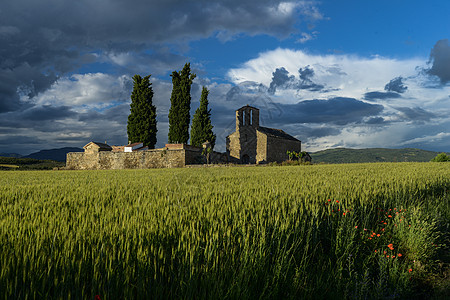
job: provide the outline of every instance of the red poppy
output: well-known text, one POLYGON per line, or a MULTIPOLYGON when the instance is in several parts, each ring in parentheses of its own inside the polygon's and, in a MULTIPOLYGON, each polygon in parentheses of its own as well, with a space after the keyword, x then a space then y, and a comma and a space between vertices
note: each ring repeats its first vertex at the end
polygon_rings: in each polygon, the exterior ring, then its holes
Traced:
POLYGON ((402 254, 400 253, 397 254, 398 257, 402 257, 402 254))
POLYGON ((336 203, 339 203, 339 200, 336 200, 336 203))
POLYGON ((410 274, 412 271, 411 267, 408 271, 409 271, 410 274))
POLYGON ((388 244, 388 248, 391 250, 393 250, 394 249, 393 244, 388 244))
POLYGON ((389 218, 392 218, 392 215, 388 215, 389 218))

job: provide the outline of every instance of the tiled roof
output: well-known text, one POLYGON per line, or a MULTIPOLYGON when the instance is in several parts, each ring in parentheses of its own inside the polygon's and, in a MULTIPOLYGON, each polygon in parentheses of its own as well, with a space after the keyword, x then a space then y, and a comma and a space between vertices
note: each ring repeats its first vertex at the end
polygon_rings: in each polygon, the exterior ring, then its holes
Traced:
POLYGON ((136 146, 140 144, 144 144, 141 142, 135 142, 137 143, 133 143, 125 146, 126 147, 132 147, 136 146))
POLYGON ((93 144, 97 146, 101 149, 105 149, 112 150, 112 147, 104 143, 96 142, 91 142, 89 143, 82 148, 86 148, 85 149, 90 145, 93 144))
POLYGON ((257 130, 270 136, 278 137, 294 141, 299 141, 299 140, 283 131, 284 130, 270 128, 259 126, 257 129, 257 130))

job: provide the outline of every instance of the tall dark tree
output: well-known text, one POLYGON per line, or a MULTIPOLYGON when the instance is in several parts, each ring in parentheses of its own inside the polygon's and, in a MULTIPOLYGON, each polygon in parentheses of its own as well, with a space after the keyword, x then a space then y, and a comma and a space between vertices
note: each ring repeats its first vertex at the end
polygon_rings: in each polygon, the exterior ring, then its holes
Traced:
POLYGON ((169 112, 169 128, 168 139, 169 143, 187 143, 189 139, 190 109, 191 100, 190 91, 193 80, 196 76, 195 74, 191 74, 190 65, 188 62, 180 72, 175 71, 171 74, 173 86, 171 97, 171 106, 169 112))
POLYGON ((130 114, 128 117, 127 129, 128 139, 131 143, 140 142, 152 149, 154 148, 157 140, 156 135, 157 131, 156 108, 152 103, 153 91, 150 81, 150 75, 143 78, 136 74, 133 78, 134 83, 133 90, 131 95, 130 114))
POLYGON ((196 111, 193 117, 192 125, 191 130, 191 145, 201 147, 204 142, 209 141, 211 144, 211 148, 214 148, 216 137, 212 130, 213 126, 211 123, 211 111, 208 107, 208 96, 209 92, 207 88, 203 86, 202 90, 199 108, 196 111))

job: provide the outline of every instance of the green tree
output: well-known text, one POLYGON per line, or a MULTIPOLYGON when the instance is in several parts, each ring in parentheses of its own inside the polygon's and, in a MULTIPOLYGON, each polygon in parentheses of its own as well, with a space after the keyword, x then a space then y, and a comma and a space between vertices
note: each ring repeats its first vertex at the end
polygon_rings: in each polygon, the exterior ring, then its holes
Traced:
POLYGON ((211 148, 213 149, 215 144, 216 136, 212 131, 213 127, 211 123, 211 116, 210 109, 208 109, 208 96, 209 92, 206 87, 203 87, 200 101, 200 105, 193 116, 193 120, 191 130, 191 145, 201 147, 204 142, 209 141, 211 144, 211 148))
POLYGON ((190 65, 188 62, 180 72, 175 71, 171 74, 173 86, 171 97, 171 106, 169 112, 169 128, 168 139, 169 143, 187 143, 189 139, 190 109, 191 100, 190 91, 193 80, 196 76, 195 74, 191 74, 190 65))
POLYGON ((445 153, 441 153, 436 156, 436 157, 431 160, 433 162, 445 162, 450 161, 450 157, 445 153))
POLYGON ((131 95, 130 114, 128 117, 127 129, 128 139, 130 143, 140 142, 152 149, 154 148, 157 140, 156 135, 157 132, 156 109, 152 102, 153 92, 150 81, 150 75, 143 78, 136 74, 133 78, 134 83, 133 90, 131 95))

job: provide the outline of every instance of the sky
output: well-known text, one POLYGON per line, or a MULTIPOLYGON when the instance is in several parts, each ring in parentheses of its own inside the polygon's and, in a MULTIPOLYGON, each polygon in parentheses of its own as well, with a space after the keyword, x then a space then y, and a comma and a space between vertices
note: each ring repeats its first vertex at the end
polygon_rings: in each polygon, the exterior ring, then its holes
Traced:
POLYGON ((260 126, 282 129, 302 141, 303 150, 311 152, 337 147, 358 148, 415 148, 450 152, 450 1, 388 0, 367 1, 353 0, 334 1, 256 0, 189 1, 185 0, 39 0, 1 0, 0 5, 0 152, 26 154, 45 149, 68 147, 82 147, 90 141, 106 142, 111 145, 127 145, 126 129, 134 74, 150 75, 154 93, 153 102, 157 109, 157 148, 167 143, 168 115, 172 85, 170 73, 181 70, 187 61, 196 75, 192 88, 191 117, 199 105, 202 86, 208 88, 212 121, 217 138, 215 151, 225 151, 225 137, 235 131, 235 110, 247 104, 260 108, 260 126))

